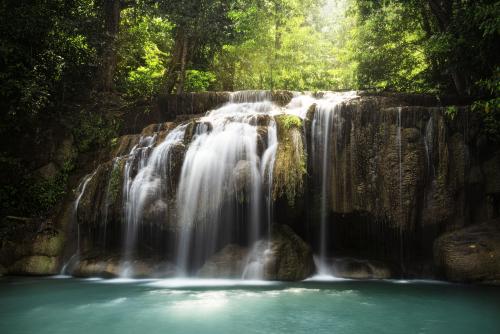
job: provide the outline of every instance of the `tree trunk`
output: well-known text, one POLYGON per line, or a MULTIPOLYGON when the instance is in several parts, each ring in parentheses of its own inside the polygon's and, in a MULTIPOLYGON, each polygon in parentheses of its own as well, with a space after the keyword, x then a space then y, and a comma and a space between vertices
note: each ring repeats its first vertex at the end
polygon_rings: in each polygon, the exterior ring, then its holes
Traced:
POLYGON ((100 89, 103 91, 108 92, 114 89, 113 80, 117 63, 117 39, 119 30, 121 6, 120 0, 105 0, 103 3, 104 20, 105 30, 105 43, 102 55, 102 61, 100 73, 100 89))
POLYGON ((174 47, 171 60, 166 74, 166 92, 171 95, 176 87, 176 93, 182 93, 184 89, 186 67, 189 59, 188 55, 189 51, 189 39, 183 28, 178 28, 175 39, 174 47))
POLYGON ((170 95, 173 91, 177 82, 178 74, 178 69, 180 65, 180 60, 183 48, 184 32, 182 28, 178 28, 176 33, 174 46, 171 59, 166 74, 166 93, 170 95))
MULTIPOLYGON (((449 33, 448 28, 449 28, 450 22, 453 18, 453 8, 454 0, 428 0, 430 10, 433 15, 436 19, 439 29, 440 33, 449 33)), ((457 94, 462 95, 466 94, 467 86, 466 74, 460 71, 455 67, 449 67, 448 70, 456 90, 457 94)))
POLYGON ((184 38, 184 40, 182 50, 180 63, 179 78, 177 88, 177 94, 179 94, 183 93, 186 74, 187 55, 188 51, 189 44, 187 38, 184 38))

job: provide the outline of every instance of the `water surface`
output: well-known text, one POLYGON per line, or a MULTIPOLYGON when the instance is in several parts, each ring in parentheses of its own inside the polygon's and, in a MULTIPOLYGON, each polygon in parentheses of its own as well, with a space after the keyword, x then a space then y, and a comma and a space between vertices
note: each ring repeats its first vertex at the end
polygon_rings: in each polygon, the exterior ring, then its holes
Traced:
POLYGON ((500 333, 500 289, 492 287, 478 287, 446 284, 435 282, 389 281, 310 281, 291 284, 256 281, 203 280, 100 280, 5 278, 0 281, 0 332, 4 334, 15 333, 75 333, 108 333, 215 333, 219 334, 230 333, 404 333, 500 333))

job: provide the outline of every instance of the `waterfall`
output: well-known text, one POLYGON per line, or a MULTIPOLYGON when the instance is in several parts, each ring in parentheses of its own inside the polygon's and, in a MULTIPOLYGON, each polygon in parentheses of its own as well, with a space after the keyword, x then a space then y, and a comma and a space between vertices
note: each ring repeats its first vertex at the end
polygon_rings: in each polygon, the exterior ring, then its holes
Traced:
POLYGON ((163 142, 154 147, 158 134, 141 138, 139 142, 132 150, 125 164, 125 179, 123 192, 125 221, 127 226, 126 231, 124 247, 124 277, 132 274, 129 267, 129 263, 135 250, 135 246, 139 227, 143 222, 146 205, 152 205, 155 210, 160 212, 160 215, 164 220, 168 212, 168 194, 171 175, 171 151, 174 146, 182 143, 184 139, 185 125, 176 128, 169 133, 163 142))
POLYGON ((75 224, 77 228, 77 248, 75 252, 69 259, 69 260, 64 263, 60 272, 61 275, 64 275, 68 273, 68 267, 78 261, 80 256, 80 225, 77 218, 78 213, 78 209, 81 199, 84 194, 88 184, 96 174, 96 171, 85 176, 80 183, 77 188, 76 194, 77 194, 75 201, 73 203, 72 212, 72 216, 73 224, 75 224))
MULTIPOLYGON (((303 133, 310 131, 310 152, 304 155, 309 159, 317 191, 320 217, 318 227, 319 241, 318 267, 324 269, 331 244, 329 225, 335 170, 330 164, 341 136, 344 121, 341 114, 343 103, 357 96, 354 92, 342 93, 294 93, 287 105, 281 106, 271 101, 273 93, 261 91, 232 92, 227 103, 198 117, 184 122, 165 132, 160 124, 154 134, 142 135, 127 155, 113 158, 111 171, 107 177, 102 196, 96 193, 102 211, 97 225, 90 228, 89 235, 99 228, 98 237, 106 241, 108 208, 114 202, 109 199, 111 183, 116 186, 115 169, 123 173, 121 200, 122 206, 122 224, 117 227, 113 220, 113 231, 122 231, 122 242, 109 247, 117 247, 120 257, 119 269, 122 276, 133 277, 137 260, 149 260, 151 254, 175 264, 177 276, 193 275, 210 257, 232 242, 249 250, 241 277, 247 279, 264 278, 266 262, 272 252, 271 225, 274 221, 273 212, 275 197, 275 161, 280 148, 278 128, 282 127, 283 115, 294 115, 302 119, 303 133), (152 246, 146 242, 146 227, 164 233, 158 240, 163 244, 152 246), (163 247, 166 254, 158 254, 163 247)), ((74 210, 76 215, 78 204, 94 172, 81 183, 74 210)), ((303 141, 307 137, 293 131, 291 141, 303 141)))
POLYGON ((268 101, 265 94, 239 93, 232 94, 230 103, 208 113, 205 117, 201 118, 196 128, 195 135, 186 153, 182 168, 177 197, 178 213, 181 229, 177 260, 181 275, 189 272, 189 264, 200 264, 210 255, 217 251, 218 246, 237 238, 238 230, 247 223, 246 243, 250 245, 264 235, 261 227, 271 225, 271 194, 272 172, 277 143, 276 128, 271 116, 279 112, 279 107, 268 101), (248 203, 247 209, 242 203, 248 203))
POLYGON ((317 178, 317 184, 320 188, 320 250, 319 259, 320 263, 325 263, 327 255, 327 205, 328 201, 330 177, 331 173, 328 167, 328 162, 330 158, 330 147, 334 112, 338 109, 323 105, 317 107, 314 116, 312 124, 312 154, 314 163, 313 168, 313 172, 317 178))
POLYGON ((320 274, 324 275, 331 274, 327 264, 328 250, 328 236, 329 232, 328 227, 328 215, 331 199, 333 179, 335 177, 333 168, 329 164, 332 160, 332 154, 336 151, 333 146, 337 144, 337 138, 340 134, 342 129, 343 120, 340 115, 342 104, 346 101, 355 97, 353 92, 345 93, 327 93, 321 98, 316 100, 316 106, 311 128, 311 157, 313 174, 315 179, 315 186, 319 188, 319 206, 320 217, 319 222, 320 226, 319 233, 319 255, 317 258, 317 264, 320 274))
POLYGON ((402 178, 403 180, 402 157, 402 137, 401 133, 402 129, 402 122, 401 117, 402 107, 398 107, 397 112, 397 130, 396 141, 398 153, 398 169, 399 175, 398 176, 399 183, 399 208, 400 212, 399 216, 399 231, 400 253, 400 264, 403 271, 404 271, 404 241, 403 239, 404 235, 403 231, 405 222, 404 208, 403 201, 402 178))

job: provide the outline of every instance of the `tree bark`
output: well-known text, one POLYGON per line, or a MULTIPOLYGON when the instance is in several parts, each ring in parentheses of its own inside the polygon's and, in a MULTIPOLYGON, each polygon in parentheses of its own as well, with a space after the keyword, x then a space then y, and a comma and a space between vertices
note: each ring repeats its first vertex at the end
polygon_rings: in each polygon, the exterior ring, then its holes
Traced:
POLYGON ((180 64, 179 77, 176 92, 177 90, 177 94, 179 94, 183 93, 185 81, 186 73, 187 57, 189 45, 188 39, 185 36, 184 41, 182 46, 182 50, 180 64))
POLYGON ((103 6, 105 34, 104 38, 105 42, 102 59, 100 78, 100 90, 107 92, 112 91, 114 87, 113 81, 117 63, 117 39, 119 30, 121 6, 120 0, 104 0, 103 6))
POLYGON ((176 32, 175 37, 174 49, 172 53, 172 57, 170 61, 166 75, 166 90, 167 94, 172 94, 175 88, 177 87, 177 91, 179 94, 179 87, 182 91, 184 88, 184 79, 180 79, 185 76, 187 59, 188 48, 187 41, 187 37, 185 32, 183 28, 179 27, 176 32), (179 86, 179 80, 183 83, 179 86))

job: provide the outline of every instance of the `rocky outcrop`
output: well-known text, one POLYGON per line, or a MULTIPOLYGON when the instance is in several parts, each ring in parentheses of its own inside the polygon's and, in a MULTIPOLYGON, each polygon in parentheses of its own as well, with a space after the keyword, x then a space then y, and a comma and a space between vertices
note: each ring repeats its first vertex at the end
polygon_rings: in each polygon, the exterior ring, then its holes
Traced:
POLYGON ((440 269, 447 280, 458 282, 479 283, 486 283, 500 285, 500 221, 496 220, 458 230, 445 234, 436 240, 434 247, 436 266, 440 269))
POLYGON ((92 258, 83 259, 77 263, 76 267, 72 270, 71 275, 78 277, 92 277, 113 278, 123 276, 133 278, 151 278, 149 277, 160 278, 171 277, 175 275, 177 269, 173 265, 167 262, 159 261, 134 259, 128 262, 124 262, 118 257, 90 257, 92 258))
POLYGON ((203 266, 198 272, 197 276, 201 277, 222 278, 241 278, 245 268, 248 251, 247 249, 234 244, 229 244, 220 251, 207 260, 203 266))
POLYGON ((353 259, 351 258, 341 258, 333 261, 332 267, 332 272, 335 277, 355 279, 386 279, 391 277, 391 271, 388 266, 382 263, 375 261, 353 259))
MULTIPOLYGON (((293 231, 289 226, 283 225, 273 225, 271 231, 271 240, 262 240, 256 243, 248 257, 247 264, 250 268, 254 266, 254 271, 259 272, 261 278, 269 280, 292 281, 297 281, 302 280, 310 276, 315 270, 311 247, 306 243, 297 235, 293 231)), ((253 279, 256 275, 250 275, 253 279)))
POLYGON ((35 255, 24 257, 14 263, 8 270, 9 274, 22 275, 35 275, 39 276, 54 275, 58 273, 58 258, 53 256, 35 255))
POLYGON ((304 180, 307 172, 306 167, 306 154, 303 143, 302 132, 302 121, 299 117, 292 115, 280 115, 275 118, 277 126, 278 146, 274 165, 273 178, 273 196, 275 200, 281 197, 286 199, 290 206, 294 206, 295 202, 304 192, 304 180))
POLYGON ((51 221, 38 222, 31 219, 16 217, 7 217, 2 221, 1 228, 2 239, 0 245, 0 266, 2 266, 4 274, 27 275, 35 275, 40 276, 57 274, 59 266, 59 257, 63 250, 64 242, 64 234, 59 230, 54 227, 51 221))
MULTIPOLYGON (((447 113, 447 107, 432 106, 431 97, 401 96, 394 94, 390 96, 365 95, 343 104, 337 112, 330 140, 329 200, 327 236, 332 254, 338 252, 359 258, 374 257, 381 260, 401 263, 401 271, 410 272, 413 264, 423 261, 432 262, 433 241, 442 233, 499 215, 499 193, 495 186, 496 172, 500 166, 494 150, 499 151, 499 146, 491 144, 487 150, 482 143, 485 139, 479 131, 479 121, 468 107, 451 107, 456 112, 453 119, 447 113)), ((309 192, 308 216, 313 226, 308 233, 313 236, 318 229, 317 208, 319 190, 310 182, 307 187, 309 192)), ((308 139, 310 143, 310 121, 308 139)))
MULTIPOLYGON (((337 109, 330 141, 326 222, 327 253, 332 256, 339 255, 380 260, 391 264, 391 270, 375 261, 369 262, 354 260, 338 263, 339 276, 358 278, 382 278, 390 275, 421 274, 414 264, 427 268, 432 261, 434 240, 443 233, 500 215, 499 150, 481 135, 477 121, 466 107, 457 107, 455 117, 451 118, 442 104, 451 102, 428 96, 387 94, 361 94, 337 109)), ((137 243, 141 248, 141 256, 175 254, 179 232, 175 207, 177 182, 186 150, 200 124, 210 130, 211 124, 197 116, 230 100, 229 93, 205 93, 162 97, 157 112, 163 113, 161 119, 134 122, 135 128, 116 140, 113 147, 100 155, 100 162, 81 199, 76 218, 81 230, 81 246, 84 251, 103 249, 117 252, 123 249, 124 222, 123 195, 125 164, 133 147, 150 135, 157 142, 143 152, 147 156, 181 120, 187 126, 184 140, 170 150, 171 158, 168 168, 175 177, 169 178, 168 191, 157 201, 144 200, 137 243)), ((267 143, 269 121, 275 120, 279 142, 273 173, 272 191, 274 220, 280 224, 288 224, 300 237, 286 227, 274 227, 270 248, 262 241, 248 256, 251 262, 266 258, 265 278, 294 281, 307 277, 313 269, 310 245, 317 251, 319 247, 319 206, 321 193, 315 184, 310 151, 312 122, 317 106, 312 104, 304 121, 292 115, 258 115, 254 120, 259 136, 257 145, 261 154, 267 143)), ((214 249, 223 249, 211 257, 199 271, 199 276, 239 277, 244 250, 228 243, 246 244, 247 222, 242 220, 214 249)), ((226 195, 237 200, 223 204, 245 216, 251 168, 247 160, 240 160, 233 169, 226 195)), ((116 260, 105 260, 105 264, 90 261, 82 271, 116 276, 116 260)), ((264 94, 282 107, 293 97, 288 91, 264 94)), ((254 101, 261 98, 260 92, 233 94, 233 100, 254 101)), ((135 177, 138 168, 137 161, 130 166, 129 177, 135 177)), ((62 225, 71 223, 66 215, 62 225)), ((50 174, 50 166, 41 171, 50 174)), ((16 259, 32 254, 25 253, 16 259)), ((229 218, 226 227, 233 222, 229 218)))

